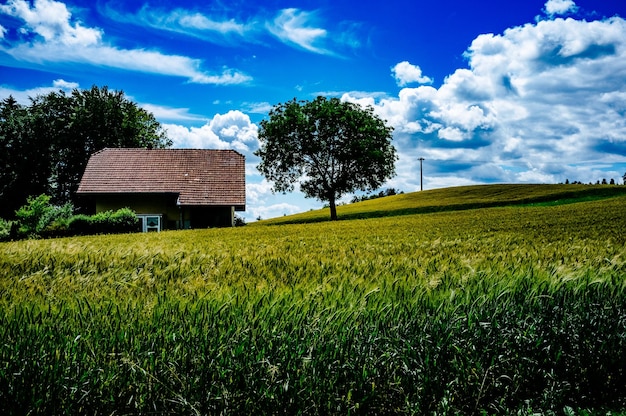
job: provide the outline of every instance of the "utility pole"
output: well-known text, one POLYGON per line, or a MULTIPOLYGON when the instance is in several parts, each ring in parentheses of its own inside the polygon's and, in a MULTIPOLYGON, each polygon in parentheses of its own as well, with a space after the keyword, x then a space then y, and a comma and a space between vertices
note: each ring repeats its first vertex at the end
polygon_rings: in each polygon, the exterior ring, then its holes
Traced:
POLYGON ((423 189, 423 177, 422 164, 425 159, 422 157, 418 158, 418 159, 420 162, 420 191, 424 190, 423 189))

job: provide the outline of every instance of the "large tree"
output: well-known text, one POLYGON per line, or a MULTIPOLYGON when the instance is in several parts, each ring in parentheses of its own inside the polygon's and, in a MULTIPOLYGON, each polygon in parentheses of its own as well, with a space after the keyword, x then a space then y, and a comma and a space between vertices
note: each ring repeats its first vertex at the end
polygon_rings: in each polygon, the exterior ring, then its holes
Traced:
POLYGON ((376 189, 395 174, 396 151, 391 142, 393 129, 375 114, 372 107, 364 108, 356 104, 342 101, 336 98, 327 99, 321 96, 312 101, 299 101, 295 99, 275 106, 269 113, 269 119, 261 121, 259 133, 260 148, 254 153, 262 159, 257 169, 272 183, 274 191, 285 193, 294 189, 294 185, 297 181, 306 196, 329 202, 331 219, 337 220, 336 201, 344 195, 357 190, 367 191, 376 189))
POLYGON ((75 192, 87 162, 91 154, 106 147, 149 147, 160 148, 170 146, 171 142, 154 116, 127 99, 122 91, 112 91, 105 87, 94 86, 87 90, 74 89, 69 95, 62 91, 54 92, 31 99, 31 106, 21 106, 11 98, 0 102, 0 169, 3 173, 0 177, 0 216, 6 216, 25 203, 27 197, 47 193, 57 205, 75 201, 75 192))
POLYGON ((49 137, 38 137, 35 130, 34 118, 28 107, 19 104, 11 95, 0 102, 0 217, 5 218, 11 217, 16 209, 25 203, 29 195, 37 195, 47 191, 50 173, 49 155, 50 149, 49 137))

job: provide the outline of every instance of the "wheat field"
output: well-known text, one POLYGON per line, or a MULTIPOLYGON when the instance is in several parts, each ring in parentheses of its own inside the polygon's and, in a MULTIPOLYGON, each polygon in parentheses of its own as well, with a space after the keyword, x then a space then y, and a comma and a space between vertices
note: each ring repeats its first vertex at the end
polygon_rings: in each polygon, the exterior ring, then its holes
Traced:
POLYGON ((626 377, 624 363, 626 347, 626 196, 564 204, 511 206, 290 225, 253 224, 246 227, 11 242, 0 245, 0 414, 491 414, 587 414, 617 412, 626 407, 626 377))

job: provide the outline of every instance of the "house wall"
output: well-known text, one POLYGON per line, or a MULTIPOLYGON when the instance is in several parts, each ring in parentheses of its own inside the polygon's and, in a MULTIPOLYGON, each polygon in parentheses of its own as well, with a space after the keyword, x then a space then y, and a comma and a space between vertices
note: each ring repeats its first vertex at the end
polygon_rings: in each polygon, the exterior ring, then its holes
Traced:
POLYGON ((162 225, 163 229, 176 229, 179 218, 179 210, 176 204, 177 195, 173 194, 149 194, 145 195, 139 194, 129 194, 125 195, 110 195, 100 196, 96 198, 96 213, 111 210, 115 210, 126 207, 131 209, 138 214, 159 214, 163 215, 162 225))
POLYGON ((234 226, 234 207, 176 206, 177 194, 127 194, 125 195, 104 195, 96 197, 96 213, 128 207, 138 214, 162 214, 162 229, 168 229, 222 227, 234 226))

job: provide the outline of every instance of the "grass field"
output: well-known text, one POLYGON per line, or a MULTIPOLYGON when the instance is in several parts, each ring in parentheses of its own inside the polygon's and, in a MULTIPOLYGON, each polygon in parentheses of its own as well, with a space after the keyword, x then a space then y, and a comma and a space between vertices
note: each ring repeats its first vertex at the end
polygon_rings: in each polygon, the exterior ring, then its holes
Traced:
POLYGON ((620 191, 583 194, 570 185, 541 190, 535 187, 470 187, 403 195, 391 200, 372 200, 344 208, 378 213, 385 206, 403 215, 308 224, 272 225, 271 221, 233 228, 0 243, 0 414, 512 414, 614 414, 626 408, 626 196, 620 191), (440 212, 409 214, 409 210, 436 206, 440 212), (482 202, 487 208, 469 208, 482 202))

